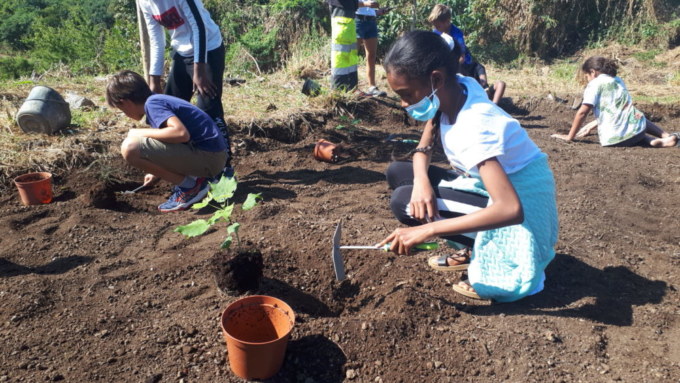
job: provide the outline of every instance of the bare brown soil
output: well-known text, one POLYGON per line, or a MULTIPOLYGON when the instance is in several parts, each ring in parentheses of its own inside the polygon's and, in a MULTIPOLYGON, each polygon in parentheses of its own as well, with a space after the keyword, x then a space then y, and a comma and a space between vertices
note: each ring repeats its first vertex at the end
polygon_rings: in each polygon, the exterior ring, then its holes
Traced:
MULTIPOLYGON (((492 304, 456 296, 451 287, 461 275, 430 271, 426 263, 427 252, 403 257, 377 251, 343 251, 349 280, 335 282, 331 262, 331 237, 337 223, 343 220, 343 244, 375 244, 397 226, 388 208, 389 194, 382 174, 391 159, 404 155, 414 144, 384 141, 391 133, 418 139, 418 128, 407 124, 402 110, 369 101, 355 109, 358 124, 335 118, 318 128, 274 139, 235 133, 236 167, 240 182, 236 199, 242 201, 249 192, 261 192, 265 202, 249 212, 237 212, 245 247, 261 251, 265 270, 258 288, 250 292, 280 297, 296 310, 297 319, 283 368, 271 382, 611 382, 678 382, 680 375, 680 275, 680 225, 680 153, 679 149, 601 148, 593 136, 580 143, 569 144, 549 138, 551 133, 567 131, 574 112, 564 103, 532 99, 506 105, 548 155, 557 180, 561 229, 556 258, 549 268, 544 292, 512 304, 492 304), (347 158, 338 164, 317 163, 311 155, 314 142, 321 137, 344 145, 347 158)), ((155 207, 167 197, 167 184, 131 195, 116 193, 139 185, 143 175, 118 163, 126 176, 103 183, 91 172, 74 171, 55 175, 55 201, 48 205, 23 207, 14 191, 0 199, 0 337, 0 381, 139 382, 240 382, 229 370, 219 320, 222 309, 240 296, 224 294, 216 285, 214 256, 226 233, 217 229, 203 237, 186 240, 172 229, 210 212, 159 213, 155 207)), ((677 107, 641 106, 643 110, 667 130, 680 130, 680 114, 677 107)))

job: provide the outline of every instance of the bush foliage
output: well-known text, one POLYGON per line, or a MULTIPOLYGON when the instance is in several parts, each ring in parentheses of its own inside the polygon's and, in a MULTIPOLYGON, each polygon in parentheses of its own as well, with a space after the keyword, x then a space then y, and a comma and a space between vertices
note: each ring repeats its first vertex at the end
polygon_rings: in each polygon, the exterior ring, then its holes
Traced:
MULTIPOLYGON (((430 28, 425 21, 430 10, 438 2, 449 5, 453 11, 453 22, 464 30, 468 44, 480 61, 510 61, 520 57, 535 57, 547 59, 571 53, 585 46, 613 40, 628 44, 640 44, 651 49, 665 49, 680 44, 680 25, 678 0, 592 0, 570 1, 540 0, 379 0, 381 6, 393 6, 393 11, 380 18, 380 54, 384 52, 401 33, 412 28, 430 28)), ((134 0, 3 0, 0 4, 0 52, 0 78, 15 78, 36 71, 44 71, 57 64, 66 64, 75 74, 107 73, 125 68, 140 70, 138 33, 134 0)), ((300 40, 329 35, 329 10, 324 0, 204 0, 215 21, 220 25, 228 51, 227 71, 233 74, 264 72, 280 69, 292 55, 291 50, 300 40)), ((327 49, 326 42, 317 49, 327 49)))

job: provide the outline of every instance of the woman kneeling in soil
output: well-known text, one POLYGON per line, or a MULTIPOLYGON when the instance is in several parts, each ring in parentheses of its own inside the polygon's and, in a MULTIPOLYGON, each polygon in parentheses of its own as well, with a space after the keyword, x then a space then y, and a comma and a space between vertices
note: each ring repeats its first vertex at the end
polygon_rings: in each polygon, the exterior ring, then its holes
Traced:
POLYGON ((617 76, 618 67, 613 60, 598 56, 592 56, 585 61, 581 68, 583 74, 589 83, 584 92, 582 105, 575 115, 569 134, 554 134, 553 137, 568 141, 588 135, 593 130, 597 128, 601 145, 611 147, 649 146, 658 148, 673 147, 679 144, 680 133, 669 134, 653 123, 645 118, 644 114, 633 106, 632 99, 622 79, 617 76), (593 108, 598 123, 592 123, 580 128, 583 122, 593 108))
POLYGON ((137 73, 130 71, 122 71, 112 76, 107 84, 106 97, 108 104, 123 111, 126 116, 138 121, 145 117, 151 128, 130 129, 121 147, 121 152, 125 160, 131 165, 147 172, 143 183, 148 184, 156 182, 159 178, 174 184, 170 198, 158 207, 161 212, 184 210, 200 200, 207 194, 209 187, 208 180, 218 175, 229 157, 227 144, 215 121, 203 111, 186 101, 175 97, 153 93, 143 78, 137 73))
MULTIPOLYGON (((387 181, 393 190, 391 207, 398 220, 412 227, 395 229, 380 245, 391 242, 391 250, 398 254, 408 254, 413 247, 434 237, 441 237, 473 246, 468 267, 468 280, 453 286, 455 291, 467 296, 505 302, 514 301, 542 290, 545 278, 544 269, 553 258, 558 229, 554 179, 545 154, 541 152, 518 122, 489 100, 483 88, 472 78, 457 75, 459 48, 454 48, 453 54, 443 39, 433 32, 413 31, 400 38, 389 51, 384 64, 389 85, 401 97, 402 103, 411 117, 421 121, 434 120, 434 124, 426 126, 413 156, 413 162, 393 162, 387 170, 387 181), (450 165, 459 171, 447 170, 430 165, 433 145, 439 136, 450 165)), ((443 270, 456 270, 462 268, 457 257, 444 257, 429 263, 434 267, 443 270)))

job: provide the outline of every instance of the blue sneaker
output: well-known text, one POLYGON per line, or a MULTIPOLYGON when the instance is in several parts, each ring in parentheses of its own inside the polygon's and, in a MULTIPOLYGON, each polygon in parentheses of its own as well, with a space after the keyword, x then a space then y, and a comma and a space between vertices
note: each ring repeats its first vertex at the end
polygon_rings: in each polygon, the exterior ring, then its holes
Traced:
POLYGON ((194 187, 186 189, 176 186, 173 188, 173 192, 169 199, 164 203, 158 206, 159 211, 164 212, 178 211, 185 210, 192 206, 195 203, 203 199, 208 192, 209 188, 209 184, 205 178, 198 178, 194 187))

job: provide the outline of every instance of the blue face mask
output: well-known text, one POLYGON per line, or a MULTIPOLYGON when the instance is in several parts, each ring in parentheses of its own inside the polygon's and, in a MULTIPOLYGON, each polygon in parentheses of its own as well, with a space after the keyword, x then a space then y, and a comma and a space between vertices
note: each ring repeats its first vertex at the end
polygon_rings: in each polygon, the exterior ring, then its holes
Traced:
POLYGON ((420 121, 427 121, 433 118, 440 106, 440 102, 436 94, 437 90, 432 89, 432 93, 428 96, 424 97, 421 101, 415 104, 409 106, 405 108, 408 114, 413 118, 420 121))

